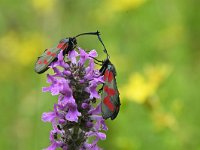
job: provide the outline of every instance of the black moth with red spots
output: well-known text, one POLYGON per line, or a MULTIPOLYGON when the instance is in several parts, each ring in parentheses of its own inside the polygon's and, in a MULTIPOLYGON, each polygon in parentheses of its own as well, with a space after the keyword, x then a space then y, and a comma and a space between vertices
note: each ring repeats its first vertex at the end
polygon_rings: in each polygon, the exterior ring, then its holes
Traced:
POLYGON ((54 48, 46 49, 43 54, 39 57, 38 58, 35 65, 35 72, 39 73, 39 74, 44 72, 49 69, 49 65, 53 62, 57 60, 57 55, 61 52, 59 51, 63 50, 63 55, 69 54, 67 53, 72 50, 76 47, 77 43, 76 39, 78 36, 85 35, 97 35, 99 40, 103 46, 104 47, 104 51, 107 55, 107 59, 104 61, 100 61, 94 58, 97 62, 101 62, 102 68, 99 70, 102 76, 103 74, 105 83, 103 84, 101 96, 102 101, 101 102, 102 117, 105 119, 111 118, 111 120, 115 119, 119 113, 120 105, 119 91, 118 90, 116 80, 116 71, 114 65, 110 62, 109 57, 109 56, 105 47, 105 46, 100 37, 100 33, 97 31, 98 32, 93 32, 83 33, 76 36, 72 38, 66 38, 60 41, 56 48, 54 48))
POLYGON ((82 33, 76 36, 75 37, 62 39, 59 43, 56 48, 54 48, 46 49, 40 57, 39 56, 35 64, 35 72, 39 73, 40 74, 44 72, 49 69, 49 65, 53 62, 57 60, 57 56, 62 49, 63 51, 63 55, 69 54, 67 53, 72 50, 76 47, 77 43, 76 38, 82 35, 97 35, 99 38, 99 34, 101 34, 97 31, 98 32, 94 32, 82 33))
POLYGON ((120 103, 119 92, 117 87, 116 76, 116 70, 113 64, 110 62, 109 57, 110 57, 102 40, 98 34, 98 36, 99 40, 103 46, 104 48, 103 52, 107 55, 107 59, 103 61, 100 61, 95 58, 93 59, 96 61, 101 63, 102 66, 99 71, 102 74, 100 75, 104 75, 104 81, 105 81, 102 88, 98 91, 101 91, 101 99, 102 99, 101 103, 101 107, 102 117, 105 119, 111 118, 111 120, 114 120, 117 116, 119 112, 120 106, 121 105, 120 103))
POLYGON ((117 87, 116 78, 116 71, 114 66, 110 61, 108 58, 103 62, 103 64, 100 70, 100 73, 104 75, 104 80, 105 82, 103 86, 101 98, 102 98, 101 105, 102 117, 105 119, 111 118, 111 120, 115 119, 117 116, 119 112, 120 107, 120 103, 119 92, 117 87))

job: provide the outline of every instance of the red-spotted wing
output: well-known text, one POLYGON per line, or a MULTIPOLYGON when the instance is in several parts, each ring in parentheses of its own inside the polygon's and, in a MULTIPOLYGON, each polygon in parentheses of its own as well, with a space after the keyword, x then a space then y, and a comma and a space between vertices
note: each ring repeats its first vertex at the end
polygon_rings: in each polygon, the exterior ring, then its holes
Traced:
POLYGON ((68 54, 68 52, 72 50, 76 47, 77 43, 76 38, 83 35, 97 35, 100 39, 99 34, 99 32, 98 31, 96 32, 91 32, 78 34, 77 36, 70 38, 71 37, 67 38, 66 38, 60 41, 56 48, 46 49, 43 54, 39 57, 38 56, 38 60, 36 62, 35 67, 35 71, 40 74, 41 73, 46 72, 44 71, 48 70, 50 64, 57 59, 57 56, 62 49, 63 51, 63 55, 68 54))
POLYGON ((40 57, 38 57, 38 58, 35 65, 35 72, 40 73, 38 74, 45 72, 47 70, 48 70, 49 67, 48 67, 53 61, 57 60, 57 56, 61 50, 67 51, 68 50, 69 40, 68 38, 61 40, 57 46, 58 47, 54 48, 46 49, 40 57))
POLYGON ((105 82, 103 87, 102 96, 101 94, 102 101, 101 103, 102 117, 105 119, 111 118, 111 120, 115 119, 118 114, 120 107, 120 103, 119 92, 117 87, 116 78, 115 79, 116 73, 115 68, 110 62, 108 59, 109 62, 104 64, 102 68, 104 67, 104 69, 100 69, 100 70, 104 70, 104 80, 105 82))

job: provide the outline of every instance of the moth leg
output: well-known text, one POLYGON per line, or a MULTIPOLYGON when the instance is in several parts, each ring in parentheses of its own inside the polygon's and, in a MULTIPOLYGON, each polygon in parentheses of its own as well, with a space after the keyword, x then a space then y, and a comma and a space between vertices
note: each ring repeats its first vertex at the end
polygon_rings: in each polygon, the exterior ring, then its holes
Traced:
POLYGON ((92 103, 96 103, 96 98, 93 98, 92 101, 92 103))
POLYGON ((102 92, 103 91, 104 83, 101 88, 98 90, 98 94, 102 92))
POLYGON ((103 64, 97 63, 99 62, 94 61, 94 63, 101 66, 103 64))
POLYGON ((56 62, 58 59, 58 57, 57 57, 51 62, 56 62))

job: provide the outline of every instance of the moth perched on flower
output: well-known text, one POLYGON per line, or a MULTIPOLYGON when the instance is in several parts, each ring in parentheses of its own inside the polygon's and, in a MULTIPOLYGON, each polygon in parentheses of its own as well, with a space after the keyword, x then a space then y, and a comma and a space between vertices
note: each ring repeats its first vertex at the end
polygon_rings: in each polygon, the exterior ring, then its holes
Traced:
POLYGON ((114 65, 110 62, 108 54, 104 44, 101 39, 98 31, 96 32, 83 33, 71 38, 62 40, 56 48, 45 51, 41 57, 39 57, 36 63, 35 70, 38 73, 42 73, 50 68, 54 71, 53 75, 47 74, 47 81, 51 85, 48 87, 44 87, 42 92, 50 92, 53 96, 58 94, 58 101, 54 104, 54 108, 52 112, 44 112, 41 119, 45 122, 51 122, 53 128, 50 133, 50 139, 51 145, 45 150, 54 150, 61 147, 64 150, 100 150, 96 143, 100 140, 104 140, 107 136, 102 131, 108 130, 103 119, 111 118, 111 120, 115 119, 119 112, 120 106, 119 92, 117 88, 116 78, 116 71, 114 65), (88 53, 82 49, 78 48, 79 53, 74 49, 76 45, 76 37, 87 34, 97 35, 99 40, 104 47, 104 51, 107 55, 107 59, 103 61, 96 60, 97 54, 96 50, 92 50, 88 53), (101 62, 101 70, 95 70, 95 64, 99 62, 101 62), (103 84, 102 90, 96 91, 99 84, 103 84), (94 137, 92 143, 88 143, 90 137, 94 137), (103 100, 99 103, 97 99, 103 100), (101 92, 101 96, 98 94, 101 92))
POLYGON ((68 54, 71 50, 75 49, 76 45, 77 47, 77 42, 76 38, 83 35, 97 35, 99 39, 100 32, 99 34, 98 30, 97 32, 91 32, 83 33, 76 35, 77 36, 62 39, 57 46, 58 47, 47 49, 46 49, 40 57, 39 56, 35 64, 35 72, 40 74, 44 72, 49 69, 49 65, 53 62, 57 61, 57 56, 62 49, 63 55, 64 55, 68 54))
POLYGON ((117 75, 116 70, 114 66, 109 59, 110 57, 104 44, 100 36, 98 36, 99 40, 102 44, 104 48, 104 52, 107 56, 107 58, 103 61, 101 61, 95 58, 93 58, 96 62, 97 63, 101 63, 100 65, 102 66, 99 71, 101 75, 105 76, 104 77, 104 81, 103 86, 100 90, 102 94, 101 95, 102 102, 101 103, 101 107, 102 117, 105 119, 111 118, 111 120, 114 120, 117 116, 119 112, 120 108, 120 101, 119 92, 117 87, 116 76, 117 75))
POLYGON ((51 63, 50 67, 54 70, 54 75, 47 75, 47 81, 51 85, 48 87, 44 87, 42 92, 51 92, 52 95, 58 95, 58 102, 54 106, 54 110, 51 112, 47 112, 43 113, 42 118, 43 122, 51 122, 53 127, 52 131, 50 133, 50 139, 51 145, 45 150, 54 150, 58 148, 62 148, 64 150, 86 150, 90 149, 95 150, 101 149, 97 145, 98 140, 103 140, 107 137, 102 131, 107 129, 104 120, 101 115, 101 103, 97 101, 99 103, 94 106, 94 100, 100 98, 96 87, 104 82, 103 77, 98 70, 94 68, 95 64, 93 58, 97 57, 97 53, 94 49, 87 53, 82 49, 78 48, 79 54, 76 50, 71 50, 68 54, 65 59, 61 50, 58 56, 58 61, 51 63), (92 143, 88 143, 88 137, 95 137, 92 143))

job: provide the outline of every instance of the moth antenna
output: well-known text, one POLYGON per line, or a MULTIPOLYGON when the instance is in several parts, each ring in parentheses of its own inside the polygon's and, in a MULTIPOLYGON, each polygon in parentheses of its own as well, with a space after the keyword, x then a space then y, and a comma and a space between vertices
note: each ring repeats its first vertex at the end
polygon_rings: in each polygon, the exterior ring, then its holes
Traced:
POLYGON ((96 32, 92 32, 82 33, 75 36, 75 38, 83 35, 95 35, 99 36, 100 34, 101 33, 97 30, 96 32))
POLYGON ((100 41, 104 48, 104 50, 103 50, 106 55, 107 55, 107 59, 111 58, 110 57, 104 44, 100 36, 100 34, 97 35, 99 40, 100 41))

